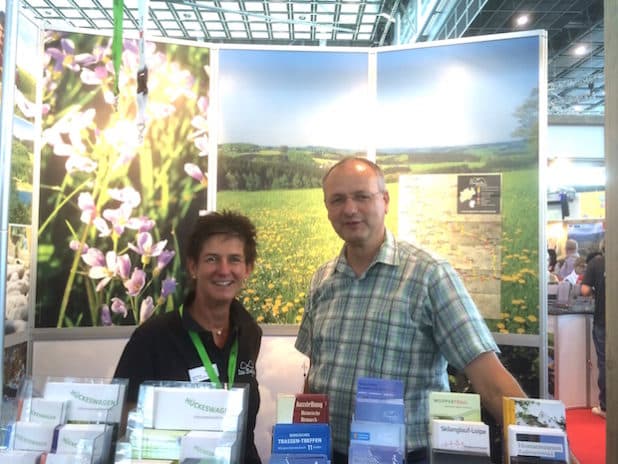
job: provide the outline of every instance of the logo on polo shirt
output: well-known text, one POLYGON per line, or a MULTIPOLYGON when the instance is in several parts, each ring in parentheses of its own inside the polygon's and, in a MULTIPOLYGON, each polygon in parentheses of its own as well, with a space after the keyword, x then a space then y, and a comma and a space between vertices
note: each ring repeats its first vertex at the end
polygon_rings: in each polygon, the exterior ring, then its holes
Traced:
POLYGON ((250 375, 254 377, 255 377, 256 373, 255 366, 254 362, 251 360, 247 361, 241 361, 237 372, 238 375, 250 375))

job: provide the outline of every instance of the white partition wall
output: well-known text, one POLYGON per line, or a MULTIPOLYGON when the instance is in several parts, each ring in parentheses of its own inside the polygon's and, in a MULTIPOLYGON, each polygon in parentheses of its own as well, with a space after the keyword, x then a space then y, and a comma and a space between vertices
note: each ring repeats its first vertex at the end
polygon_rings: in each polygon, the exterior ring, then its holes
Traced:
POLYGON ((578 123, 575 117, 570 124, 550 121, 548 128, 548 137, 547 145, 548 157, 604 158, 604 128, 603 121, 601 120, 592 124, 585 124, 584 121, 578 123))

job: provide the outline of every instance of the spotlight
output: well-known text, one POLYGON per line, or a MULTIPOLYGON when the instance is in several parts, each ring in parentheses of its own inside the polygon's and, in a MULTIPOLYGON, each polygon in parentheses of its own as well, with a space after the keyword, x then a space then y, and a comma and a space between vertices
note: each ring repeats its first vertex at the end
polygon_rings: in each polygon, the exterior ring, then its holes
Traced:
POLYGON ((518 27, 522 27, 529 23, 530 17, 526 14, 522 14, 516 18, 516 24, 518 27))

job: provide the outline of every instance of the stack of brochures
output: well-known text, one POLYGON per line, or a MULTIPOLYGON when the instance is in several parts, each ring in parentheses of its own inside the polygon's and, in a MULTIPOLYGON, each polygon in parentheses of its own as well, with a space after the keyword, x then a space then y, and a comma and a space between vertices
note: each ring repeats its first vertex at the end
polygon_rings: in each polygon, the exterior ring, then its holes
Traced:
POLYGON ((505 463, 509 464, 538 463, 553 464, 568 463, 569 452, 566 429, 566 416, 564 404, 560 400, 506 397, 503 400, 503 409, 504 425, 503 423, 505 463))
POLYGON ((279 394, 277 400, 277 423, 273 426, 272 453, 268 464, 329 464, 331 455, 331 433, 329 423, 329 415, 328 396, 324 394, 311 394, 299 393, 297 394, 279 394))
POLYGON ((445 464, 490 463, 490 450, 489 427, 481 421, 480 395, 471 393, 431 392, 429 398, 429 408, 431 443, 431 454, 432 464, 445 464))
POLYGON ((403 382, 398 380, 370 378, 358 378, 354 415, 351 425, 349 464, 398 464, 404 462, 405 452, 405 410, 403 396, 403 382))
POLYGON ((41 396, 33 396, 33 388, 23 388, 25 393, 19 401, 16 420, 8 425, 0 455, 0 463, 23 464, 34 464, 40 462, 51 464, 68 462, 72 463, 103 464, 114 462, 114 448, 124 402, 127 381, 112 381, 105 379, 47 378, 44 384, 41 396))
POLYGON ((129 414, 127 433, 133 459, 146 460, 177 460, 181 462, 211 462, 219 464, 231 464, 240 463, 244 446, 244 428, 248 397, 248 386, 238 384, 229 389, 217 388, 209 383, 175 382, 145 382, 140 387, 138 402, 138 408, 129 414))

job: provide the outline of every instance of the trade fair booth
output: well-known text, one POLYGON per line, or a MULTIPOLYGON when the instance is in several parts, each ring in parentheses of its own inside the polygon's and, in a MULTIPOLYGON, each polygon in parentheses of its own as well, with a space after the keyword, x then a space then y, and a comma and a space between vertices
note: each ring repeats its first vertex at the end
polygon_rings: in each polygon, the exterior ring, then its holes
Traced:
MULTIPOLYGON (((376 160, 385 172, 391 203, 386 225, 402 239, 413 241, 448 259, 458 271, 502 350, 502 360, 532 398, 561 398, 557 387, 565 357, 559 357, 558 333, 568 331, 558 313, 549 327, 547 266, 547 187, 546 36, 538 31, 392 47, 355 48, 238 46, 177 41, 145 41, 125 36, 119 69, 114 69, 111 37, 94 30, 48 30, 7 5, 5 41, 14 69, 2 69, 2 186, 11 185, 0 230, 7 247, 0 249, 0 275, 4 280, 4 392, 16 392, 24 377, 110 378, 131 331, 154 313, 172 311, 181 304, 187 279, 181 251, 191 222, 203 211, 234 209, 252 218, 258 229, 258 263, 239 298, 265 331, 257 369, 262 401, 255 437, 262 459, 269 457, 277 394, 301 392, 308 361, 293 348, 310 278, 320 264, 337 254, 342 244, 330 227, 322 203, 320 182, 326 168, 343 156, 354 154, 376 160), (144 270, 144 283, 132 294, 109 266, 106 277, 93 271, 93 264, 81 256, 87 250, 127 254, 134 268, 144 270), (170 254, 164 265, 135 244, 138 231, 146 223, 151 245, 170 254), (147 94, 140 93, 139 69, 147 63, 147 94), (555 349, 556 360, 548 358, 548 348, 555 349)), ((588 405, 594 387, 588 380, 586 391, 571 402, 588 405)), ((590 310, 576 322, 589 332, 590 310)), ((467 390, 460 373, 452 373, 453 384, 467 390)), ((590 358, 581 354, 581 367, 585 370, 590 358)), ((565 390, 574 380, 563 380, 565 390)))

